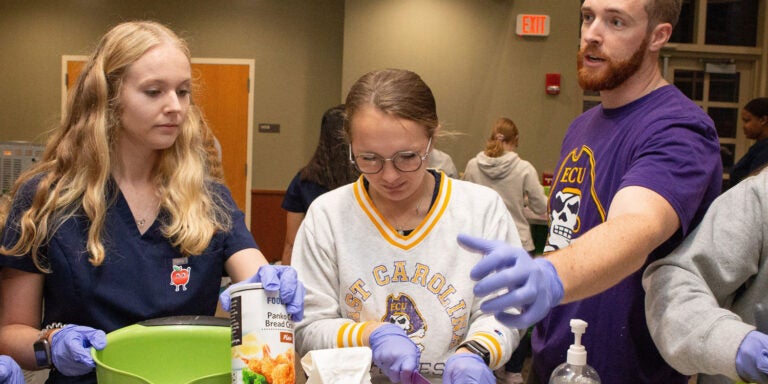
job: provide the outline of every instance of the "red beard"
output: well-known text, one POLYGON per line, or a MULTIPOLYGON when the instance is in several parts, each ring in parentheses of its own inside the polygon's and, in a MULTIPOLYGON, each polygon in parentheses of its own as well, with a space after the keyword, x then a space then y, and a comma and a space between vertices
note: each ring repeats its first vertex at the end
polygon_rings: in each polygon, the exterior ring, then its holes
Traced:
POLYGON ((588 45, 578 51, 577 56, 578 83, 582 89, 592 91, 613 90, 621 85, 638 71, 643 61, 650 37, 646 36, 641 44, 638 48, 628 60, 616 62, 610 58, 604 58, 608 66, 599 70, 583 67, 584 56, 593 52, 598 57, 596 50, 592 46, 588 45))

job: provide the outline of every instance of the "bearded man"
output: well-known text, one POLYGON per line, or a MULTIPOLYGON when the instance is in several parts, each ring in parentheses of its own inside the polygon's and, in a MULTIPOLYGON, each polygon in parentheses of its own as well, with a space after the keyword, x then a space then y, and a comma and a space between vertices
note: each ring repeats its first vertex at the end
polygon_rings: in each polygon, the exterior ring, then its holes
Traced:
POLYGON ((668 365, 655 347, 646 324, 641 276, 648 263, 667 256, 699 222, 710 204, 720 193, 722 172, 718 137, 713 123, 706 113, 662 77, 658 60, 660 50, 668 40, 680 14, 682 0, 585 0, 582 5, 581 43, 577 58, 579 84, 584 90, 598 91, 603 102, 574 119, 564 138, 550 196, 551 221, 559 227, 551 229, 544 257, 532 259, 519 247, 459 235, 460 244, 488 255, 471 270, 472 277, 479 281, 474 289, 477 296, 497 295, 482 306, 505 324, 523 329, 536 323, 532 338, 533 357, 532 382, 548 383, 551 372, 566 359, 566 352, 574 340, 568 322, 576 317, 589 323, 582 341, 589 355, 588 364, 595 368, 604 384, 650 383, 686 383, 688 379, 668 365))

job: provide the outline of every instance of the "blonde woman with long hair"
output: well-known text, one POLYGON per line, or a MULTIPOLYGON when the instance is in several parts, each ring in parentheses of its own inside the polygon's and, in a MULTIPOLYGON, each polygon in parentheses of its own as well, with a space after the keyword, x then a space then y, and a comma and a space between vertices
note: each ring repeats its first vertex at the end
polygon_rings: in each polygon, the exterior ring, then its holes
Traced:
POLYGON ((194 102, 190 54, 186 43, 168 28, 158 23, 141 21, 119 24, 103 36, 68 97, 66 114, 49 139, 42 161, 19 178, 11 193, 11 205, 3 228, 0 266, 0 354, 9 354, 25 369, 52 368, 49 382, 96 383, 89 347, 105 348, 105 333, 146 319, 177 315, 214 315, 223 271, 227 272, 234 282, 263 280, 279 290, 294 317, 301 319, 303 289, 293 269, 270 267, 244 224, 244 214, 237 208, 227 188, 214 175, 216 168, 204 144, 211 139, 209 128, 194 102))

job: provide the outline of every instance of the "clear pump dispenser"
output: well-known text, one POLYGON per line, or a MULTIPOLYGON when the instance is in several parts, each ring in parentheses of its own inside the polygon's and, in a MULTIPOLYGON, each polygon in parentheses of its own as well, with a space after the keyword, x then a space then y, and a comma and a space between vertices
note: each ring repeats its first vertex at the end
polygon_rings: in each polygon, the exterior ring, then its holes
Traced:
POLYGON ((587 360, 587 352, 585 348, 581 343, 581 338, 588 324, 584 321, 579 319, 571 319, 570 326, 574 336, 575 341, 569 348, 567 352, 567 361, 556 368, 552 373, 549 380, 549 384, 569 384, 573 383, 586 384, 600 384, 601 382, 598 374, 593 368, 586 364, 587 360))

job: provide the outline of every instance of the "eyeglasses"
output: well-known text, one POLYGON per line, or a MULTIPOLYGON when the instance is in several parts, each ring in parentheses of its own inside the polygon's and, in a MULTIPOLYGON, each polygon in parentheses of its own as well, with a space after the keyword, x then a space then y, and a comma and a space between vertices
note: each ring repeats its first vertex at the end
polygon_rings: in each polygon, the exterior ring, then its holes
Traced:
POLYGON ((423 157, 418 152, 412 151, 404 151, 398 152, 390 158, 384 158, 379 155, 371 153, 362 153, 354 156, 351 149, 351 143, 349 146, 349 161, 354 164, 358 171, 365 174, 375 174, 380 172, 383 168, 386 161, 391 161, 396 170, 403 172, 413 172, 419 169, 424 161, 429 157, 429 151, 431 144, 431 139, 430 137, 423 157))

